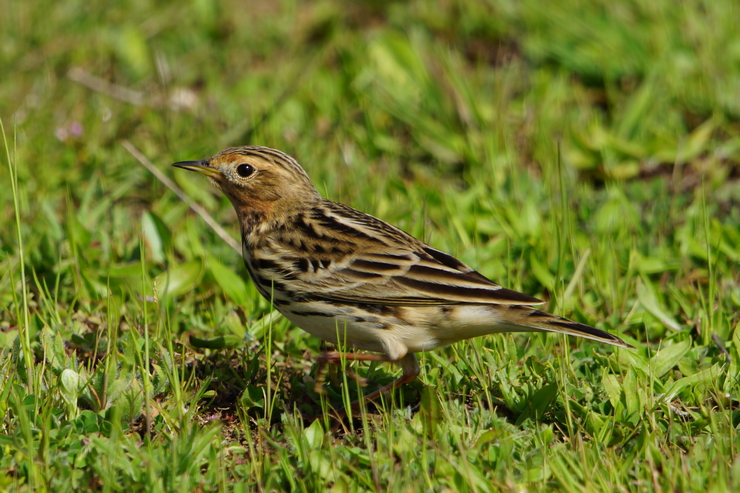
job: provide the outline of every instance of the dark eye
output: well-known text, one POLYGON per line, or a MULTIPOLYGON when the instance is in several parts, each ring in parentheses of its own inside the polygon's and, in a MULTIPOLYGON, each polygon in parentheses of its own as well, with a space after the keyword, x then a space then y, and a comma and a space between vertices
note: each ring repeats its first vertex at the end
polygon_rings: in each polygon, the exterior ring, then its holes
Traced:
POLYGON ((237 173, 243 178, 247 178, 255 172, 255 170, 253 166, 249 164, 240 164, 236 169, 237 173))

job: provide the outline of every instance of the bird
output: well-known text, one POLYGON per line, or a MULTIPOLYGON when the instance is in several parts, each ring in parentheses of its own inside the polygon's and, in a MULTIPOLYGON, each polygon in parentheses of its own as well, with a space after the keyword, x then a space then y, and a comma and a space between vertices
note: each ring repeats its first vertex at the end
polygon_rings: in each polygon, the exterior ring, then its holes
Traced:
POLYGON ((251 145, 228 148, 207 159, 176 162, 172 166, 204 174, 232 203, 239 221, 244 264, 256 288, 283 316, 308 333, 332 344, 352 348, 352 352, 327 351, 318 357, 319 375, 327 364, 341 365, 342 360, 381 361, 399 364, 402 370, 400 378, 363 397, 370 400, 415 380, 421 371, 416 353, 428 351, 474 337, 503 332, 552 332, 575 336, 623 348, 634 348, 618 337, 602 330, 545 312, 537 308, 543 300, 500 286, 454 257, 434 248, 387 222, 320 195, 308 175, 295 159, 277 149, 251 145))

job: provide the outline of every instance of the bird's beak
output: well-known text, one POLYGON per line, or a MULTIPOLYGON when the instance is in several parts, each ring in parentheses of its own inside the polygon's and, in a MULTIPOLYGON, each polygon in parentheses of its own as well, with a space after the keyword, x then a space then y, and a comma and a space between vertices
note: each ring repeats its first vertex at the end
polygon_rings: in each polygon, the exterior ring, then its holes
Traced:
POLYGON ((217 169, 209 165, 206 159, 198 161, 191 161, 175 162, 172 166, 192 171, 198 172, 207 176, 214 178, 221 178, 221 172, 217 169))

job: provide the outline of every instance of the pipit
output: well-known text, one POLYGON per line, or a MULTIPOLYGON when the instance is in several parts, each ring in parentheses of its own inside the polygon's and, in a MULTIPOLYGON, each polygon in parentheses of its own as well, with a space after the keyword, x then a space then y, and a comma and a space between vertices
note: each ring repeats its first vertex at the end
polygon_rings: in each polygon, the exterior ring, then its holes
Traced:
POLYGON ((323 353, 318 360, 322 368, 328 363, 340 364, 341 359, 398 362, 403 372, 400 378, 364 397, 370 399, 415 379, 420 371, 415 353, 431 350, 473 337, 502 332, 551 332, 567 334, 626 348, 632 347, 614 335, 587 325, 549 314, 534 307, 544 302, 531 296, 499 286, 452 256, 435 249, 386 222, 320 195, 303 169, 294 159, 280 151, 261 146, 244 146, 224 150, 209 159, 176 163, 172 166, 202 173, 230 199, 240 222, 244 263, 258 291, 294 324, 312 335, 335 344, 343 344, 373 353, 323 353))

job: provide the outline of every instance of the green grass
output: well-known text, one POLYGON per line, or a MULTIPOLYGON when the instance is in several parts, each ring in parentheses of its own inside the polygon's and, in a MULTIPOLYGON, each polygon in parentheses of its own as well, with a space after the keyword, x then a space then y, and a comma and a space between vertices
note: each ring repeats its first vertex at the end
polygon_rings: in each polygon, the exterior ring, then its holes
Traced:
MULTIPOLYGON (((118 2, 114 4, 36 1, 2 3, 0 22, 0 111, 5 139, 0 178, 0 491, 210 491, 732 491, 740 488, 739 390, 740 326, 740 39, 737 33, 738 5, 731 0, 676 2, 551 1, 273 2, 118 2), (384 219, 463 260, 504 285, 548 300, 548 310, 616 333, 638 348, 630 352, 554 335, 503 335, 480 338, 421 355, 421 379, 337 429, 329 413, 363 391, 337 371, 327 379, 325 396, 315 393, 313 357, 323 346, 276 314, 250 283, 238 255, 123 148, 130 141, 236 237, 238 229, 232 207, 200 177, 169 169, 170 162, 207 157, 229 145, 262 143, 297 157, 323 194, 384 219)), ((355 370, 378 386, 399 375, 391 365, 355 364, 355 370)))

